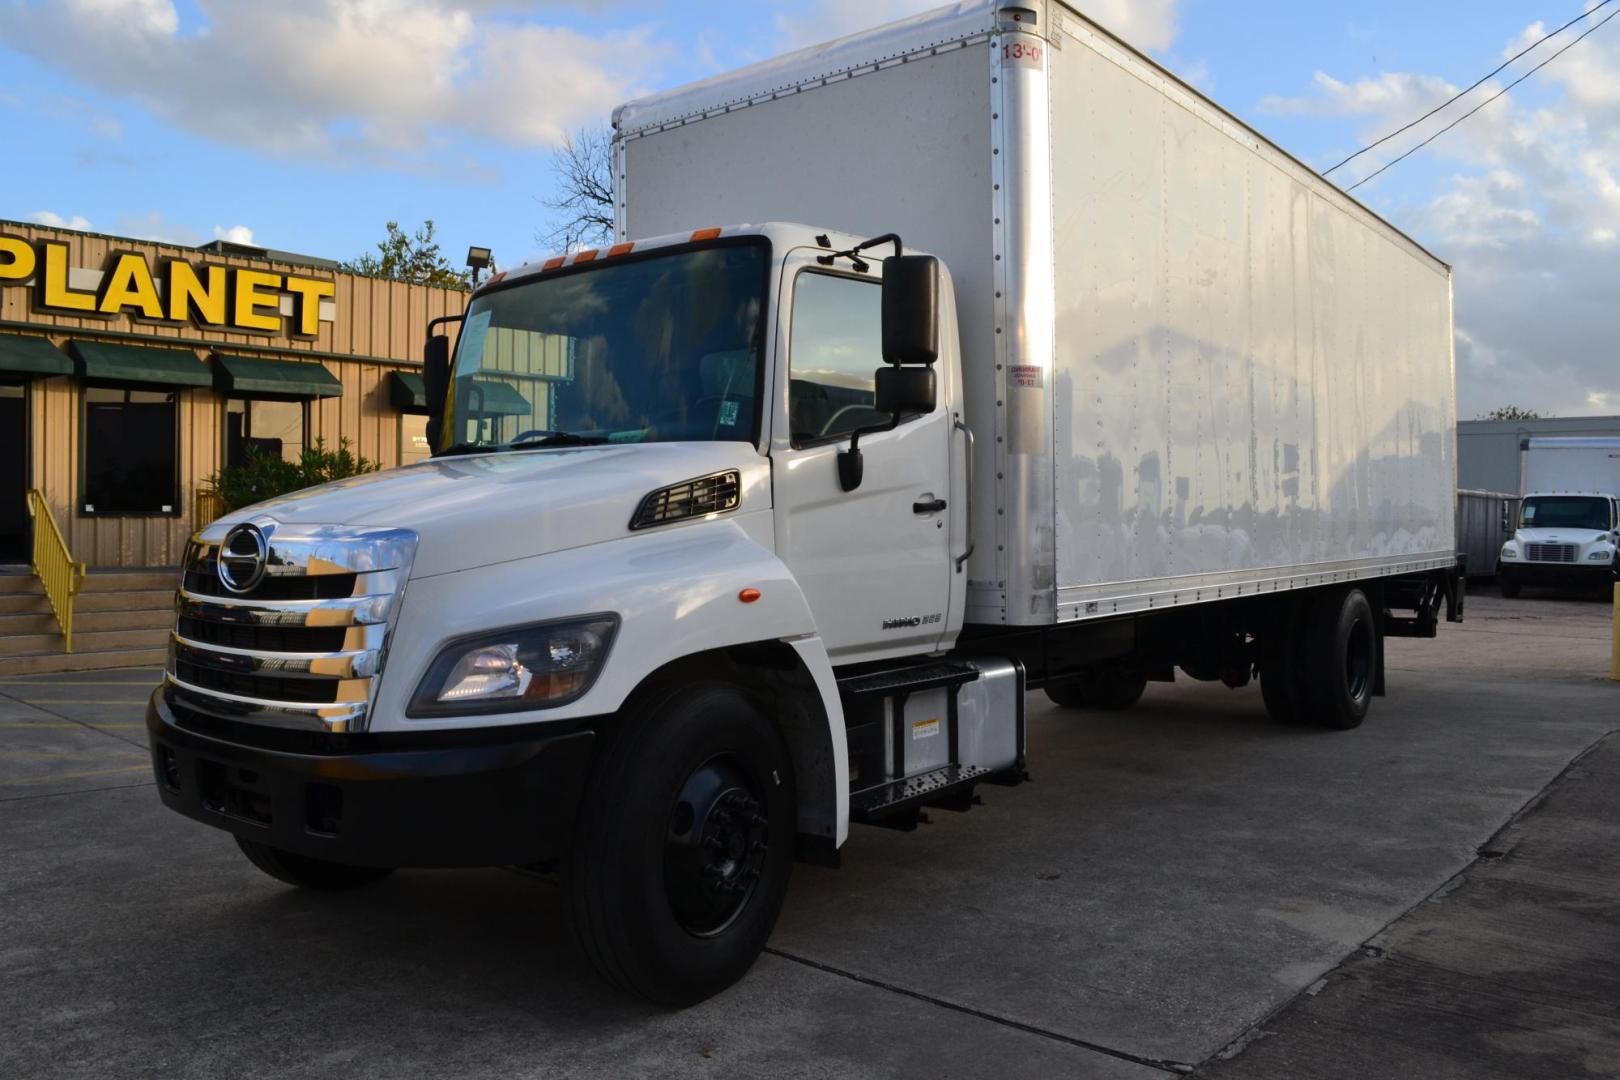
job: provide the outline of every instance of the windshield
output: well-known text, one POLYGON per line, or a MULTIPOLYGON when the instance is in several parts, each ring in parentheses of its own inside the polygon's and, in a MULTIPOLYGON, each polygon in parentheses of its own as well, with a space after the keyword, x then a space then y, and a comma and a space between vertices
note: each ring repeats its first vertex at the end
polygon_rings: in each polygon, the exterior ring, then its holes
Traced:
POLYGON ((703 247, 644 258, 607 261, 585 270, 545 277, 480 296, 472 302, 460 333, 440 449, 473 450, 605 442, 754 441, 757 437, 769 248, 761 241, 703 247))
POLYGON ((1610 503, 1606 498, 1573 496, 1543 496, 1524 499, 1521 528, 1572 528, 1605 531, 1610 528, 1610 503))

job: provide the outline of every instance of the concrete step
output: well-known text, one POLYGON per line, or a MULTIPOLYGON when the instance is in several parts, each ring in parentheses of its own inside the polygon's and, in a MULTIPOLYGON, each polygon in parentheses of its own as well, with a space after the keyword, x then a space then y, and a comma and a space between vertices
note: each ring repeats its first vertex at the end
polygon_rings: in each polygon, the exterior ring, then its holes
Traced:
POLYGON ((162 668, 166 658, 166 649, 127 648, 67 654, 60 651, 53 651, 11 656, 0 656, 0 677, 131 667, 162 668))
MULTIPOLYGON (((125 610, 86 611, 75 607, 74 622, 76 646, 80 636, 89 632, 147 629, 157 628, 167 630, 172 627, 175 617, 171 606, 125 610)), ((0 621, 0 632, 3 632, 3 621, 0 621)))
POLYGON ((31 574, 19 574, 7 573, 0 575, 0 595, 8 595, 21 593, 43 595, 43 587, 37 578, 31 574))
POLYGON ((179 568, 167 569, 160 568, 152 570, 132 571, 92 571, 88 573, 81 589, 81 595, 94 592, 141 590, 166 590, 171 593, 178 585, 180 574, 179 568))
POLYGON ((44 612, 16 613, 0 614, 0 639, 30 635, 53 634, 58 633, 58 627, 55 617, 47 607, 44 612))
MULTIPOLYGON (((140 589, 88 592, 82 591, 75 599, 74 608, 76 615, 94 611, 133 610, 152 610, 161 609, 167 613, 172 611, 175 588, 172 582, 169 587, 161 589, 140 589)), ((5 598, 0 597, 0 611, 4 611, 5 598)))
MULTIPOLYGON (((122 629, 76 632, 74 636, 74 647, 77 652, 89 653, 109 649, 141 648, 158 649, 166 648, 168 635, 166 627, 122 629)), ((0 637, 0 657, 60 651, 63 645, 61 633, 34 633, 0 637)))
POLYGON ((17 592, 13 593, 0 593, 0 615, 49 613, 50 609, 48 599, 42 591, 38 593, 17 592))

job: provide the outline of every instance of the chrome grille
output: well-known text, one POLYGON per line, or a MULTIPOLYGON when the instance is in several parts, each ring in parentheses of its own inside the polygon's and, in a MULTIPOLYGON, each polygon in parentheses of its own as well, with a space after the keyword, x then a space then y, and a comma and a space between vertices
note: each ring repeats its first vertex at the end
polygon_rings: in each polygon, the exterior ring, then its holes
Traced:
POLYGON ((186 553, 167 665, 167 694, 178 703, 210 716, 280 727, 336 732, 364 731, 386 649, 387 636, 416 546, 416 535, 407 531, 323 526, 285 526, 265 517, 251 522, 264 535, 264 574, 244 592, 242 552, 254 546, 235 542, 243 523, 216 524, 193 538, 186 553), (227 543, 232 588, 223 581, 217 561, 227 543))
POLYGON ((1576 546, 1571 544, 1529 543, 1526 547, 1526 557, 1530 562, 1572 563, 1576 561, 1576 546))

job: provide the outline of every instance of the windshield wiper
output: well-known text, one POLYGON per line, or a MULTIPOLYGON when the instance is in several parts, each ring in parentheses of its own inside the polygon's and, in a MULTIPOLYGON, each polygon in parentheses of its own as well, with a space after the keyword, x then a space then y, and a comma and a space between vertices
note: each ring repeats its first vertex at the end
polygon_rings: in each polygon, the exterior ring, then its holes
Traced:
POLYGON ((474 443, 459 443, 440 451, 434 456, 454 456, 490 452, 496 448, 491 445, 474 443))
POLYGON ((547 447, 597 445, 606 443, 608 439, 604 436, 589 436, 565 431, 547 432, 542 436, 508 444, 502 450, 516 450, 547 447))

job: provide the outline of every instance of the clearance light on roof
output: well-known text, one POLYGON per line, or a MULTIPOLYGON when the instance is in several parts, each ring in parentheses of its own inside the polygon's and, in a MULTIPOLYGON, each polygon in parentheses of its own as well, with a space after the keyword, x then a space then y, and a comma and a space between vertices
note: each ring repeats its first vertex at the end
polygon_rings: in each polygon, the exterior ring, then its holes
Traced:
POLYGON ((609 257, 615 257, 630 253, 634 247, 634 242, 626 242, 612 246, 607 253, 609 257))
POLYGON ((694 231, 691 235, 691 241, 696 242, 716 239, 720 237, 723 229, 716 227, 694 231))
POLYGON ((558 256, 548 260, 542 265, 542 272, 558 269, 565 263, 565 257, 558 256))
POLYGON ((575 265, 590 262, 596 259, 598 253, 598 249, 587 249, 579 252, 575 255, 573 260, 575 265))

